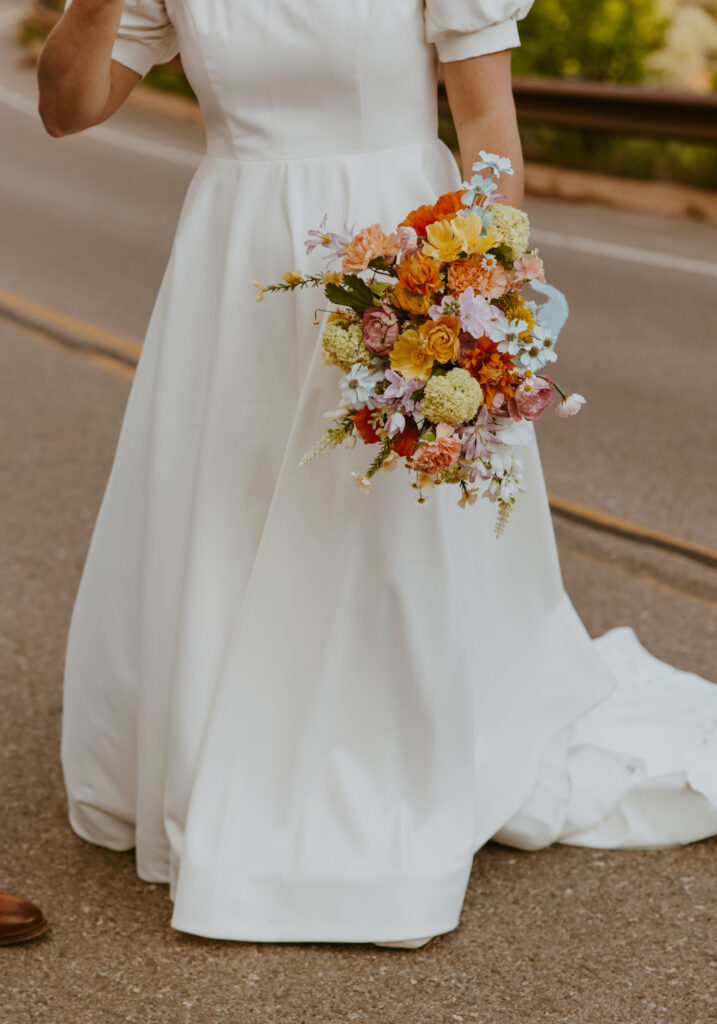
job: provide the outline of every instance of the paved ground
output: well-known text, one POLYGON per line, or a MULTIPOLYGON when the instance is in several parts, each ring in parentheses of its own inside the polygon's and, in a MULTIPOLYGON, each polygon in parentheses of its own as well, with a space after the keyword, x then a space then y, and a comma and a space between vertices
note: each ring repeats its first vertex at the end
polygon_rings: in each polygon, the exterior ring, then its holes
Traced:
MULTIPOLYGON (((717 908, 714 891, 716 839, 671 851, 611 853, 556 846, 535 855, 490 845, 477 855, 460 928, 417 953, 398 953, 369 947, 219 943, 169 930, 166 888, 138 881, 131 856, 89 847, 69 831, 57 753, 64 645, 74 594, 109 467, 131 379, 108 366, 78 356, 0 317, 0 576, 0 743, 0 884, 39 901, 53 923, 46 938, 0 951, 0 1024, 195 1024, 345 1024, 448 1024, 460 1020, 482 1024, 707 1024, 717 1019, 717 908)), ((547 422, 541 443, 551 491, 715 547, 711 509, 715 407, 707 364, 714 276, 627 258, 607 259, 596 245, 585 254, 540 242, 554 281, 567 291, 574 311, 561 356, 561 379, 589 395, 590 404, 575 422, 547 422)), ((0 183, 0 286, 131 336, 142 337, 193 159, 200 142, 196 130, 128 110, 110 126, 115 135, 52 141, 8 94, 31 98, 31 81, 10 63, 0 32, 0 135, 7 140, 0 183), (176 161, 122 146, 122 135, 182 149, 176 161)), ((684 668, 713 676, 717 597, 713 573, 685 559, 559 522, 558 533, 566 585, 592 634, 629 621, 652 652, 684 668)), ((543 201, 529 204, 536 228, 691 259, 714 260, 716 228, 691 222, 543 201)))
MULTIPOLYGON (((448 1024, 459 1020, 489 1024, 653 1024, 709 1024, 717 1014, 717 927, 714 885, 717 839, 670 851, 602 852, 557 846, 533 855, 490 845, 477 855, 460 928, 417 953, 383 952, 369 946, 269 945, 202 940, 170 931, 167 890, 137 880, 131 854, 116 854, 84 844, 69 831, 57 755, 64 642, 76 585, 114 447, 130 381, 0 321, 0 433, 6 440, 1 452, 0 569, 4 585, 0 605, 0 803, 3 821, 0 872, 5 888, 30 895, 44 907, 53 925, 45 939, 0 951, 0 1024, 167 1024, 259 1021, 263 1024, 448 1024)), ((592 633, 629 621, 652 651, 686 668, 709 673, 715 628, 715 589, 710 573, 678 557, 655 555, 626 542, 605 539, 581 527, 562 526, 560 536, 566 584, 592 633)))

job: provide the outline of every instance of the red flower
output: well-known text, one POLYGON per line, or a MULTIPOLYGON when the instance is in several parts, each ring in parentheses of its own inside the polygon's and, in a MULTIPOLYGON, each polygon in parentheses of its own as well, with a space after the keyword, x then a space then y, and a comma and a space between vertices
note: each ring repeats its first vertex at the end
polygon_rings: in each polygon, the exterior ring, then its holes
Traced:
POLYGON ((370 420, 373 413, 366 405, 354 412, 352 418, 357 431, 366 445, 378 442, 382 439, 376 432, 370 420))
POLYGON ((409 418, 406 426, 400 435, 394 440, 393 449, 398 455, 406 458, 411 458, 416 449, 418 438, 418 429, 414 420, 409 418))

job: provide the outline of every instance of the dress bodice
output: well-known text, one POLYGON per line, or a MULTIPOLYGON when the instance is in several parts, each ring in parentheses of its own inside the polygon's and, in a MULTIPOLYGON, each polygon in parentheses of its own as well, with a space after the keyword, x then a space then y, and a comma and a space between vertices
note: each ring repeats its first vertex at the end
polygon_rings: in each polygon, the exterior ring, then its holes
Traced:
POLYGON ((436 78, 437 60, 456 60, 517 45, 516 19, 525 15, 533 0, 352 0, 351 4, 327 0, 127 0, 112 57, 143 74, 155 63, 166 61, 180 50, 187 76, 199 99, 206 123, 209 155, 244 160, 278 160, 371 152, 435 140, 437 127, 436 78))
POLYGON ((435 139, 436 133, 436 60, 434 47, 426 45, 422 15, 423 0, 397 0, 387 5, 378 0, 354 0, 350 5, 330 0, 285 0, 207 3, 202 0, 168 0, 188 77, 199 98, 207 127, 210 154, 249 160, 291 159, 370 151, 435 139))

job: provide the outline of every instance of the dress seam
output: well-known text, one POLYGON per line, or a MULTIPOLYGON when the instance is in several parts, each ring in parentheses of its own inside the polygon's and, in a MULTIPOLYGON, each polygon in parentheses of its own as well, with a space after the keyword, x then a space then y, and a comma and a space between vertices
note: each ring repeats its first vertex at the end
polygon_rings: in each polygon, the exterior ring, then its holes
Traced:
POLYGON ((242 157, 232 154, 222 154, 212 153, 208 151, 204 154, 205 158, 238 163, 253 163, 260 164, 273 163, 277 164, 307 162, 324 162, 332 159, 370 156, 439 144, 446 145, 437 136, 433 138, 395 146, 391 146, 368 150, 349 150, 333 153, 325 153, 309 156, 281 156, 261 158, 247 157, 242 157))

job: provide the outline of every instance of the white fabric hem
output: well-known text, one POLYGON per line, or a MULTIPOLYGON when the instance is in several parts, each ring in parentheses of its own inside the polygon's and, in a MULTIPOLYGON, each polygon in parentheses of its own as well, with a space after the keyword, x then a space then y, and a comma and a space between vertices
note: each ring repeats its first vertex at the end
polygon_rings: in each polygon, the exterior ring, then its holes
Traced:
POLYGON ((118 37, 113 45, 111 56, 113 60, 134 71, 143 78, 159 60, 154 50, 145 44, 135 40, 130 40, 118 37))
POLYGON ((462 60, 519 46, 520 40, 516 19, 510 19, 504 22, 470 33, 448 33, 435 44, 439 59, 443 63, 462 60))

